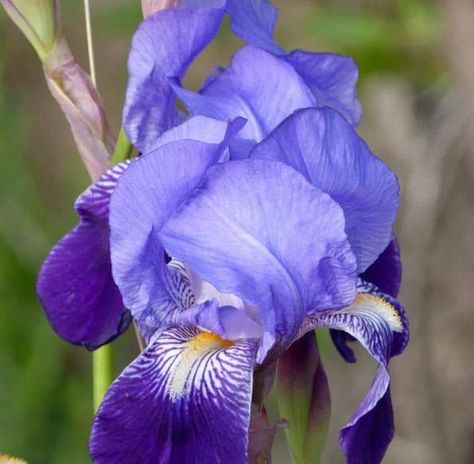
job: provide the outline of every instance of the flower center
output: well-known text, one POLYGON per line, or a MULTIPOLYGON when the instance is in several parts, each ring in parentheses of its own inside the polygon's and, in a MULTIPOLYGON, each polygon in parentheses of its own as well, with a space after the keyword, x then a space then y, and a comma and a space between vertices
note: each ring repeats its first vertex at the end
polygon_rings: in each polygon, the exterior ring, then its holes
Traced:
POLYGON ((234 346, 234 342, 224 339, 213 333, 207 332, 202 332, 197 335, 187 342, 177 362, 172 368, 173 371, 168 386, 168 392, 172 401, 182 398, 186 392, 187 382, 192 372, 197 372, 201 363, 207 354, 234 346))

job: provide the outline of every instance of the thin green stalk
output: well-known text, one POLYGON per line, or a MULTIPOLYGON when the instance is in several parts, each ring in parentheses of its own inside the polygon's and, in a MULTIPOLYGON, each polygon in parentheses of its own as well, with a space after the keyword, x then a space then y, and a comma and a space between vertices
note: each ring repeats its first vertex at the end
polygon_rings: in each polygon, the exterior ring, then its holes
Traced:
MULTIPOLYGON (((105 394, 112 381, 113 375, 112 361, 113 355, 112 350, 112 346, 109 344, 97 349, 93 354, 93 400, 94 410, 96 412, 105 394)), ((97 86, 95 69, 91 22, 90 7, 89 0, 84 0, 85 19, 88 51, 89 63, 91 79, 95 87, 97 86)))
POLYGON ((111 344, 108 344, 99 348, 93 352, 93 397, 94 411, 96 411, 101 403, 104 396, 112 380, 113 371, 112 348, 111 344))

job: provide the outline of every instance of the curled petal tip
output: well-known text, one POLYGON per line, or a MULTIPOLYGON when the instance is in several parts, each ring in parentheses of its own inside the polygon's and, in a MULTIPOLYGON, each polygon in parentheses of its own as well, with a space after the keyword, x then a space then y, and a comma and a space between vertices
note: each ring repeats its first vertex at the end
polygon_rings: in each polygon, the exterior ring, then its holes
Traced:
POLYGON ((156 463, 220 463, 247 464, 252 372, 256 344, 242 341, 229 347, 223 347, 220 340, 208 336, 194 328, 179 328, 175 327, 160 333, 148 347, 120 376, 109 389, 95 419, 90 444, 92 459, 95 464, 115 464, 119 462, 156 463))

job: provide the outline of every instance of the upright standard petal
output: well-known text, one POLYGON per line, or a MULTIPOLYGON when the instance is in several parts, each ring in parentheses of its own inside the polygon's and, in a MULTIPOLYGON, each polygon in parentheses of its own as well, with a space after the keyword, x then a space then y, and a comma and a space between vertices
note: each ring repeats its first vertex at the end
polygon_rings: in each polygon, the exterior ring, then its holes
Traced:
POLYGON ((241 132, 240 137, 250 140, 260 141, 285 118, 298 109, 315 106, 315 100, 310 90, 292 66, 284 60, 258 48, 248 46, 241 49, 235 54, 229 67, 225 69, 209 80, 199 93, 190 92, 180 87, 175 80, 173 87, 176 93, 189 109, 192 114, 199 114, 222 120, 231 120, 239 116, 245 118, 248 122, 241 132))
POLYGON ((247 464, 248 442, 248 432, 252 391, 252 378, 256 343, 249 341, 231 342, 211 333, 189 328, 172 328, 165 331, 125 370, 109 389, 95 419, 90 444, 91 454, 94 464, 116 464, 121 461, 130 464, 201 464, 218 463, 247 464))
POLYGON ((273 6, 271 2, 267 0, 227 0, 226 11, 231 16, 231 27, 234 33, 248 43, 252 45, 275 54, 283 54, 284 50, 274 41, 273 37, 275 25, 278 17, 278 12, 277 8, 273 6))
POLYGON ((216 0, 211 8, 187 7, 166 9, 156 13, 145 20, 134 35, 128 63, 129 75, 123 118, 123 123, 129 138, 139 150, 143 151, 147 145, 165 131, 176 124, 177 118, 174 95, 169 82, 170 77, 181 78, 190 64, 203 48, 210 42, 217 32, 224 14, 225 1, 216 0))
POLYGON ((380 463, 393 436, 393 412, 390 398, 388 365, 389 359, 403 350, 408 341, 408 321, 402 307, 388 296, 382 294, 370 284, 360 283, 358 297, 351 306, 338 311, 317 312, 306 319, 301 328, 301 335, 316 327, 343 330, 359 341, 379 364, 371 388, 345 427, 341 430, 340 439, 341 446, 346 455, 347 464, 380 463))
POLYGON ((322 109, 312 108, 298 111, 288 118, 261 143, 256 146, 251 153, 250 157, 281 161, 291 166, 303 174, 311 183, 330 195, 343 208, 346 222, 346 231, 353 251, 357 259, 359 273, 366 270, 386 248, 392 237, 392 228, 399 205, 399 188, 396 176, 385 163, 372 154, 369 148, 340 114, 328 108, 322 109))
POLYGON ((329 53, 314 53, 301 50, 294 50, 284 57, 290 63, 291 63, 312 91, 316 99, 318 108, 327 106, 336 110, 340 113, 354 126, 359 125, 361 114, 361 106, 357 98, 358 67, 352 58, 337 54, 329 53))
POLYGON ((328 196, 306 182, 301 175, 283 164, 259 160, 246 160, 220 164, 210 169, 198 191, 183 204, 179 211, 166 222, 159 237, 168 252, 186 262, 206 281, 223 293, 237 294, 246 304, 256 306, 259 318, 267 332, 281 338, 283 343, 292 338, 300 325, 306 311, 313 308, 323 309, 341 307, 353 301, 355 288, 355 261, 346 238, 342 210, 328 196))
MULTIPOLYGON (((206 143, 190 140, 181 140, 165 144, 140 158, 122 177, 112 197, 110 210, 111 244, 113 275, 122 293, 126 305, 140 325, 148 327, 148 330, 155 330, 165 322, 173 321, 180 311, 188 308, 192 301, 187 296, 187 284, 180 272, 171 270, 166 266, 164 253, 158 235, 164 223, 177 207, 200 182, 209 166, 216 163, 226 148, 229 140, 241 126, 242 120, 229 125, 222 123, 216 129, 221 135, 220 143, 206 143)), ((208 133, 203 135, 207 140, 212 136, 208 133)), ((166 140, 172 140, 172 136, 165 135, 166 140)))
POLYGON ((283 58, 292 65, 314 94, 318 107, 328 106, 340 112, 354 127, 359 124, 361 113, 361 106, 357 98, 356 88, 358 77, 358 69, 353 59, 338 54, 328 53, 315 53, 298 50, 287 53, 276 43, 273 37, 275 24, 278 16, 278 10, 267 0, 227 0, 226 11, 231 16, 231 27, 234 33, 247 43, 267 51, 283 58))
POLYGON ((59 336, 72 343, 84 346, 89 349, 93 349, 111 340, 125 329, 130 321, 130 314, 125 310, 120 293, 112 278, 110 257, 108 216, 110 197, 118 180, 130 163, 125 161, 110 169, 94 184, 80 196, 76 203, 75 207, 80 217, 80 223, 56 244, 45 261, 38 276, 37 289, 38 296, 50 323, 59 336))

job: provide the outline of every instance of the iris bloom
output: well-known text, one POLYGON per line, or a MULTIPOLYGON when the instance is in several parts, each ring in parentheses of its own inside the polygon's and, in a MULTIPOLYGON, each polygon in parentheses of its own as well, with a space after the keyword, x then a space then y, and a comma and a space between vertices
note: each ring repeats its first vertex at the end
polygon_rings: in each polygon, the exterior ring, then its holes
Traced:
POLYGON ((396 175, 372 153, 353 128, 360 116, 354 88, 357 71, 350 59, 297 51, 287 54, 273 42, 272 33, 276 12, 268 2, 187 1, 180 7, 158 12, 142 23, 134 38, 129 61, 130 76, 123 121, 130 138, 143 154, 138 159, 117 165, 102 176, 76 203, 81 223, 56 245, 42 268, 37 289, 53 328, 68 340, 94 349, 120 334, 133 316, 148 347, 128 366, 110 388, 95 419, 89 447, 95 464, 138 463, 248 463, 251 398, 265 393, 254 389, 254 380, 273 366, 281 353, 316 327, 332 328, 335 344, 347 360, 354 360, 346 341, 357 338, 379 364, 371 389, 341 433, 341 444, 349 463, 379 463, 394 433, 389 388, 388 361, 405 347, 408 337, 407 318, 396 299, 400 276, 399 253, 391 232, 400 200, 396 175), (212 40, 226 12, 231 15, 232 29, 250 44, 237 52, 228 68, 214 72, 197 94, 181 88, 180 81, 193 58, 212 40), (187 119, 175 109, 176 94, 185 103, 191 116, 187 119))

